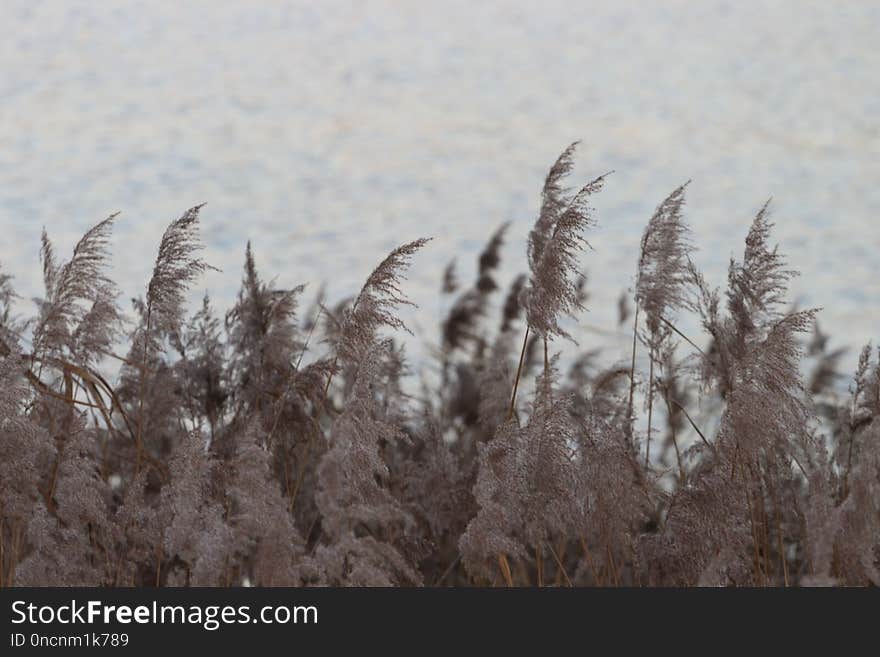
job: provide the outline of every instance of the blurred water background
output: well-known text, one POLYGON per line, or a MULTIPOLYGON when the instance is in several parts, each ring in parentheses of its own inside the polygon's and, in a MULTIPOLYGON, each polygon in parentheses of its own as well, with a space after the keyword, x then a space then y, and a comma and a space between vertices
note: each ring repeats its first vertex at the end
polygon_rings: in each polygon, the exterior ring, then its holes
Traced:
POLYGON ((582 343, 610 345, 612 358, 626 352, 626 336, 616 332, 617 296, 631 284, 641 232, 656 204, 677 185, 690 178, 687 213, 699 251, 694 257, 712 282, 723 283, 729 256, 739 254, 752 214, 772 195, 780 247, 802 274, 792 294, 802 306, 823 306, 821 321, 835 344, 856 346, 878 336, 880 309, 880 2, 784 0, 770 2, 680 1, 407 2, 77 1, 3 0, 0 10, 0 258, 23 298, 21 312, 33 310, 26 299, 40 292, 39 235, 45 225, 62 255, 88 227, 115 210, 123 211, 114 235, 114 274, 126 298, 142 293, 162 230, 187 207, 207 200, 203 220, 206 259, 223 270, 206 276, 194 294, 209 290, 221 307, 234 300, 247 239, 252 240, 262 272, 283 287, 308 281, 312 293, 324 282, 332 300, 354 292, 390 247, 422 235, 436 238, 415 261, 406 290, 423 309, 412 320, 411 354, 437 338, 436 325, 448 302, 439 295, 443 267, 456 255, 461 279, 469 281, 484 242, 502 221, 512 221, 502 269, 505 280, 526 268, 524 246, 546 170, 569 141, 582 139, 573 181, 581 182, 613 168, 616 172, 595 204, 600 224, 589 237, 594 250, 584 255, 591 295, 586 323, 612 332, 581 336, 582 343))

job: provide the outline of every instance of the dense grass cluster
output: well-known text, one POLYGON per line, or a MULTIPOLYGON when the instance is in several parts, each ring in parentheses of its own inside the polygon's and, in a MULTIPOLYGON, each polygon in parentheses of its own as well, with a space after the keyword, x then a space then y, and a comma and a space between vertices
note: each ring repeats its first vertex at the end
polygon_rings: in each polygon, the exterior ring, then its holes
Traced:
POLYGON ((351 298, 329 307, 321 297, 301 313, 302 287, 280 289, 260 276, 249 244, 238 301, 220 316, 207 298, 191 317, 184 304, 190 285, 211 266, 200 258, 197 206, 169 225, 159 244, 153 274, 130 317, 120 310, 117 289, 106 273, 112 216, 85 233, 68 260, 59 260, 45 234, 41 251, 45 292, 30 320, 14 314, 12 279, 0 270, 0 585, 178 586, 299 585, 614 585, 880 585, 880 365, 866 346, 848 396, 838 394, 836 359, 815 323, 816 310, 793 310, 784 299, 793 273, 771 241, 768 207, 754 217, 741 260, 731 261, 725 290, 712 288, 690 259, 691 235, 684 218, 685 184, 660 203, 647 225, 636 256, 632 297, 621 301, 620 325, 632 327, 632 356, 604 370, 567 332, 586 302, 584 245, 595 218, 590 202, 607 176, 570 191, 566 186, 575 149, 572 144, 550 169, 524 259, 529 268, 503 291, 496 278, 506 227, 501 225, 479 257, 477 280, 462 287, 452 264, 441 278, 449 303, 437 350, 417 369, 437 376, 409 377, 400 340, 403 275, 427 240, 406 243, 388 254, 351 298), (683 312, 697 317, 706 335, 688 335, 680 329, 683 312), (121 364, 115 381, 104 375, 113 359, 121 364))

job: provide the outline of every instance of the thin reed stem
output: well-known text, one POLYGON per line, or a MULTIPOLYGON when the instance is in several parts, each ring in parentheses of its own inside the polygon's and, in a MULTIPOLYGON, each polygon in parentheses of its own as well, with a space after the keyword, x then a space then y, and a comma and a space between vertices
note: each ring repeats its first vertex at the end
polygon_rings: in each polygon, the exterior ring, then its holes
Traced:
POLYGON ((501 572, 508 587, 514 587, 514 585, 511 571, 507 557, 503 554, 499 554, 498 559, 501 572))
POLYGON ((589 567, 595 581, 600 587, 604 586, 604 578, 600 577, 599 573, 596 568, 594 560, 585 538, 581 537, 580 542, 589 567))
POLYGON ((530 327, 527 325, 517 369, 510 403, 506 419, 509 420, 513 417, 519 381, 521 376, 526 349, 530 331, 530 327))
POLYGON ((147 353, 150 330, 151 316, 151 307, 148 302, 147 308, 143 341, 142 360, 139 378, 138 413, 138 419, 135 439, 136 447, 136 457, 135 472, 138 473, 140 469, 143 451, 142 432, 143 434, 143 411, 146 388, 147 357, 147 353))
POLYGON ((640 306, 637 298, 635 304, 633 329, 632 348, 630 375, 630 384, 627 411, 627 426, 632 441, 632 427, 634 406, 635 378, 636 355, 637 349, 637 342, 638 322, 640 306))
POLYGON ((573 583, 567 573, 565 567, 556 551, 553 547, 551 543, 548 541, 547 545, 558 566, 559 572, 565 580, 568 586, 569 587, 573 587, 573 583))
POLYGON ((652 434, 654 378, 654 362, 655 362, 653 346, 652 345, 650 352, 649 380, 648 393, 648 423, 646 447, 645 462, 645 467, 648 468, 650 464, 650 451, 652 434))
POLYGON ((670 416, 670 430, 673 444, 676 456, 676 460, 679 470, 679 478, 680 484, 685 483, 686 475, 682 460, 681 454, 677 439, 677 434, 674 421, 672 421, 672 409, 669 392, 669 386, 666 382, 663 387, 665 403, 666 401, 667 412, 670 416))
POLYGON ((544 583, 543 582, 543 557, 540 543, 535 546, 536 577, 536 583, 538 587, 543 587, 544 583))

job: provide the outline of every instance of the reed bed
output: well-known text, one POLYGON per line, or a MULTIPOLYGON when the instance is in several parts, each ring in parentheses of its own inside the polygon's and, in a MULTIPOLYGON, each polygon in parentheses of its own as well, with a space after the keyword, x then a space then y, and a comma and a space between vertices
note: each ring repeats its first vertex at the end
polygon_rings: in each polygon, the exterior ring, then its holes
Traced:
POLYGON ((568 189, 577 144, 572 144, 549 169, 522 262, 527 271, 506 284, 497 279, 507 225, 490 235, 471 284, 462 284, 452 263, 437 279, 449 309, 427 363, 407 364, 404 352, 405 273, 429 242, 419 238, 390 252, 348 300, 303 304, 304 286, 282 290, 262 276, 250 245, 246 247, 240 293, 232 309, 220 314, 207 296, 193 313, 186 305, 189 289, 209 267, 199 241, 200 205, 171 222, 158 244, 152 277, 126 314, 107 270, 113 215, 86 232, 67 259, 61 259, 44 233, 41 252, 44 292, 31 318, 15 315, 13 279, 0 270, 0 586, 731 586, 880 585, 880 362, 870 345, 864 348, 848 394, 839 394, 838 358, 817 326, 818 309, 793 309, 785 296, 794 272, 772 241, 769 204, 754 216, 741 259, 731 261, 723 288, 710 285, 691 259, 694 246, 686 218, 686 182, 659 203, 634 252, 634 289, 620 304, 620 326, 631 333, 632 352, 625 360, 602 367, 591 345, 579 345, 569 334, 585 305, 589 232, 599 219, 590 203, 614 173, 568 189), (696 318, 703 334, 690 336, 680 328, 685 314, 696 318), (108 360, 120 364, 118 377, 105 376, 108 360))

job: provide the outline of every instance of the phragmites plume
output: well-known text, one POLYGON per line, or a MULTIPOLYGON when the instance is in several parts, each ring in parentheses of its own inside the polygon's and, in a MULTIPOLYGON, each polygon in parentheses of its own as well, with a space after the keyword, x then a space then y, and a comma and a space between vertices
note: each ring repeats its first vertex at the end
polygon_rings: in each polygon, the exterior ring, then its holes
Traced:
POLYGON ((250 564, 250 580, 255 584, 261 586, 295 585, 299 583, 299 576, 296 566, 302 551, 302 541, 287 507, 287 500, 283 497, 277 480, 273 478, 271 455, 262 445, 264 441, 255 422, 247 428, 233 460, 234 472, 230 489, 232 509, 230 513, 233 535, 233 542, 238 553, 244 556, 244 562, 250 564))
POLYGON ((510 222, 505 222, 495 232, 480 255, 478 262, 478 277, 473 287, 463 292, 453 304, 443 325, 443 342, 446 349, 452 351, 467 342, 477 342, 477 324, 484 315, 488 304, 488 295, 497 289, 498 285, 493 276, 493 272, 500 262, 500 251, 510 222))
POLYGON ((460 546, 466 567, 474 576, 490 578, 493 571, 491 564, 497 554, 504 554, 513 558, 523 558, 530 547, 538 556, 547 540, 567 533, 579 534, 583 510, 579 497, 579 473, 575 463, 576 422, 570 411, 572 399, 570 393, 560 393, 554 390, 556 375, 555 356, 537 382, 533 411, 526 425, 520 429, 512 418, 499 426, 492 441, 479 446, 479 471, 474 493, 481 510, 470 523, 460 542, 460 546))
POLYGON ((376 340, 378 330, 383 326, 391 329, 409 331, 404 323, 394 312, 402 305, 416 306, 405 297, 400 287, 400 283, 404 278, 403 273, 409 266, 412 256, 431 239, 421 238, 395 248, 375 269, 370 275, 350 308, 345 311, 341 323, 337 346, 337 355, 344 362, 352 363, 369 350, 376 340))
POLYGON ((498 287, 497 283, 492 276, 492 272, 497 268, 500 262, 500 252, 503 245, 506 232, 511 222, 504 222, 495 232, 479 256, 478 265, 478 277, 476 289, 483 294, 495 291, 498 287))
MULTIPOLYGON (((0 453, 3 457, 0 461, 0 521, 10 525, 17 519, 22 522, 27 518, 39 496, 38 489, 40 478, 38 463, 48 460, 48 456, 54 449, 50 436, 24 413, 28 390, 20 366, 20 353, 15 342, 9 345, 10 353, 0 357, 0 453)), ((0 558, 0 577, 4 576, 9 567, 0 558)))
POLYGON ((778 252, 778 247, 770 245, 770 236, 773 225, 769 220, 769 200, 756 215, 748 233, 742 263, 731 260, 728 273, 727 304, 730 317, 722 317, 720 310, 720 298, 717 291, 710 289, 703 277, 692 263, 688 263, 688 275, 695 290, 695 298, 687 305, 697 311, 705 327, 713 338, 712 351, 703 361, 710 379, 717 379, 723 396, 736 384, 736 364, 745 358, 752 344, 761 342, 784 315, 779 308, 784 304, 789 282, 798 272, 787 268, 784 256, 778 252))
POLYGON ((16 322, 12 312, 12 304, 17 295, 15 293, 11 282, 12 276, 2 271, 2 263, 0 263, 0 343, 3 340, 5 331, 16 331, 16 322))
MULTIPOLYGON (((196 255, 202 246, 198 238, 198 219, 203 204, 188 209, 180 218, 173 221, 165 231, 161 240, 151 279, 148 284, 145 303, 136 301, 142 316, 142 323, 133 341, 133 350, 141 352, 133 356, 139 360, 136 373, 138 389, 137 402, 137 425, 135 435, 135 442, 137 446, 137 468, 140 467, 144 449, 145 425, 150 429, 147 416, 158 409, 155 404, 145 403, 149 384, 158 380, 155 374, 149 376, 148 363, 161 349, 162 336, 176 335, 183 323, 185 295, 190 284, 202 273, 211 267, 196 255)), ((127 369, 131 369, 131 360, 125 364, 127 369)))
POLYGON ((521 273, 513 282, 510 287, 502 308, 502 318, 500 328, 501 333, 507 332, 511 327, 513 323, 519 319, 522 309, 520 302, 520 297, 527 281, 527 276, 521 273))
MULTIPOLYGON (((808 467, 810 455, 814 450, 810 442, 808 424, 811 418, 809 409, 803 399, 804 389, 799 368, 802 350, 797 334, 808 332, 817 311, 807 310, 787 315, 774 324, 763 341, 756 342, 736 366, 735 386, 728 399, 727 415, 733 428, 731 432, 741 456, 764 455, 772 449, 793 459, 801 468, 808 467)), ((722 432, 719 443, 728 437, 722 432)))
POLYGON ((688 254, 691 248, 688 235, 689 229, 682 216, 687 182, 671 193, 657 208, 646 227, 642 240, 636 287, 636 300, 645 313, 650 334, 657 334, 667 311, 681 308, 686 303, 685 288, 688 277, 688 254))
POLYGON ((452 259, 448 264, 444 270, 443 279, 441 290, 442 294, 452 294, 457 290, 459 285, 456 273, 456 260, 452 259))
POLYGON ((493 562, 499 553, 511 558, 524 558, 527 553, 518 532, 521 526, 520 508, 521 492, 525 487, 525 474, 519 463, 525 438, 523 429, 519 427, 515 419, 508 419, 496 428, 493 440, 478 445, 479 467, 473 494, 480 510, 470 521, 458 544, 465 566, 473 577, 481 578, 491 582, 498 572, 493 562))
POLYGON ((104 563, 93 548, 93 542, 101 542, 108 526, 105 499, 106 483, 101 479, 94 457, 94 434, 87 428, 84 416, 78 414, 69 424, 69 431, 53 477, 54 495, 39 503, 35 507, 29 530, 34 549, 19 565, 16 574, 17 582, 22 585, 37 585, 51 571, 58 580, 58 585, 73 586, 99 586, 103 584, 104 563))
POLYGON ((813 327, 817 310, 808 310, 782 315, 770 311, 783 301, 790 273, 782 270, 782 257, 767 247, 770 225, 766 222, 765 207, 756 219, 746 242, 746 255, 742 265, 732 264, 729 291, 730 317, 719 316, 718 298, 691 264, 689 273, 697 288, 697 307, 715 342, 718 358, 713 361, 726 403, 714 441, 695 444, 689 451, 690 457, 703 456, 688 477, 688 486, 677 493, 677 502, 669 511, 663 532, 645 543, 665 544, 664 576, 668 583, 721 583, 764 585, 772 575, 787 583, 788 567, 782 536, 786 513, 792 516, 788 523, 799 522, 795 505, 804 479, 808 479, 821 450, 811 431, 812 417, 801 379, 800 364, 802 349, 798 336, 813 327), (777 541, 769 544, 757 534, 760 524, 768 522, 768 515, 777 527, 777 541), (776 551, 772 568, 747 554, 776 551))
POLYGON ((546 222, 543 212, 529 238, 529 259, 532 273, 527 287, 523 292, 523 305, 529 325, 541 337, 548 339, 555 335, 564 338, 572 338, 559 325, 560 318, 582 308, 578 295, 578 277, 581 272, 577 262, 577 255, 588 243, 584 237, 584 231, 595 223, 589 202, 591 196, 601 190, 605 182, 605 174, 588 183, 574 196, 554 223, 548 235, 543 226, 546 222))
POLYGON ((115 300, 117 294, 116 287, 106 274, 109 254, 107 246, 112 227, 117 214, 113 214, 87 231, 75 246, 70 260, 62 264, 57 263, 52 244, 44 229, 42 236, 41 254, 45 292, 45 299, 38 302, 40 307, 40 317, 34 329, 35 352, 56 352, 65 347, 72 353, 87 361, 96 357, 94 351, 111 343, 118 329, 119 315, 115 300))
POLYGON ((860 354, 857 370, 852 390, 853 406, 851 423, 855 426, 859 426, 865 423, 866 418, 880 417, 880 345, 877 349, 877 361, 871 368, 871 344, 867 343, 863 348, 860 354))
POLYGON ((635 385, 636 340, 638 333, 638 311, 644 309, 647 321, 648 335, 646 340, 650 353, 650 366, 648 392, 648 430, 645 459, 649 464, 653 413, 654 383, 654 369, 662 345, 671 336, 665 315, 671 310, 677 310, 688 302, 685 292, 689 276, 689 251, 691 247, 688 237, 688 228, 682 216, 686 183, 676 189, 658 206, 645 229, 641 243, 635 294, 636 308, 634 323, 630 394, 628 410, 632 418, 632 404, 635 385))
POLYGON ((301 285, 288 289, 278 289, 261 279, 257 270, 251 246, 248 241, 245 259, 244 275, 237 302, 226 318, 227 333, 235 354, 232 370, 233 377, 237 379, 242 392, 240 401, 252 406, 263 395, 271 392, 273 386, 277 387, 280 381, 289 374, 291 357, 302 352, 303 346, 297 337, 296 320, 299 298, 305 287, 301 285))
POLYGON ((578 488, 578 472, 575 465, 577 428, 575 419, 571 411, 574 395, 556 390, 558 355, 553 357, 537 380, 533 410, 526 427, 525 459, 526 487, 523 504, 524 537, 533 548, 540 550, 542 542, 559 536, 578 532, 583 511, 578 488))
POLYGON ((405 439, 399 428, 385 419, 385 414, 376 398, 376 389, 381 383, 383 364, 391 347, 390 340, 373 344, 357 367, 354 385, 347 398, 345 411, 334 421, 329 440, 329 448, 317 467, 318 484, 315 501, 323 517, 322 530, 329 543, 316 549, 316 560, 327 582, 332 585, 359 585, 386 586, 420 582, 420 577, 397 548, 382 537, 392 529, 403 530, 410 519, 388 487, 389 471, 382 449, 405 439))
POLYGON ((216 585, 232 550, 232 532, 224 518, 224 505, 213 497, 212 484, 216 478, 212 472, 214 465, 211 454, 206 451, 204 438, 196 431, 181 435, 169 462, 171 482, 162 489, 160 513, 163 529, 163 544, 171 566, 165 572, 157 571, 157 577, 166 577, 168 585, 177 586, 186 585, 201 586, 216 585))
POLYGON ((183 321, 183 308, 187 289, 196 278, 212 267, 195 255, 203 248, 198 235, 199 213, 204 204, 200 204, 189 209, 179 218, 173 221, 166 230, 161 240, 151 279, 148 285, 146 299, 148 331, 153 327, 161 331, 173 332, 183 321))
POLYGON ((574 165, 573 157, 579 142, 575 141, 565 149, 548 172, 542 190, 542 203, 538 218, 529 236, 527 251, 529 266, 533 272, 537 268, 545 247, 551 236, 559 218, 570 202, 570 189, 564 186, 564 181, 570 173, 574 165))
POLYGON ((785 259, 778 251, 778 246, 771 247, 769 242, 771 230, 773 226, 769 219, 769 199, 756 215, 747 236, 743 260, 742 264, 731 261, 729 273, 728 304, 731 314, 737 323, 739 333, 746 333, 779 317, 778 306, 784 302, 784 297, 790 280, 797 275, 796 271, 787 268, 785 259))

